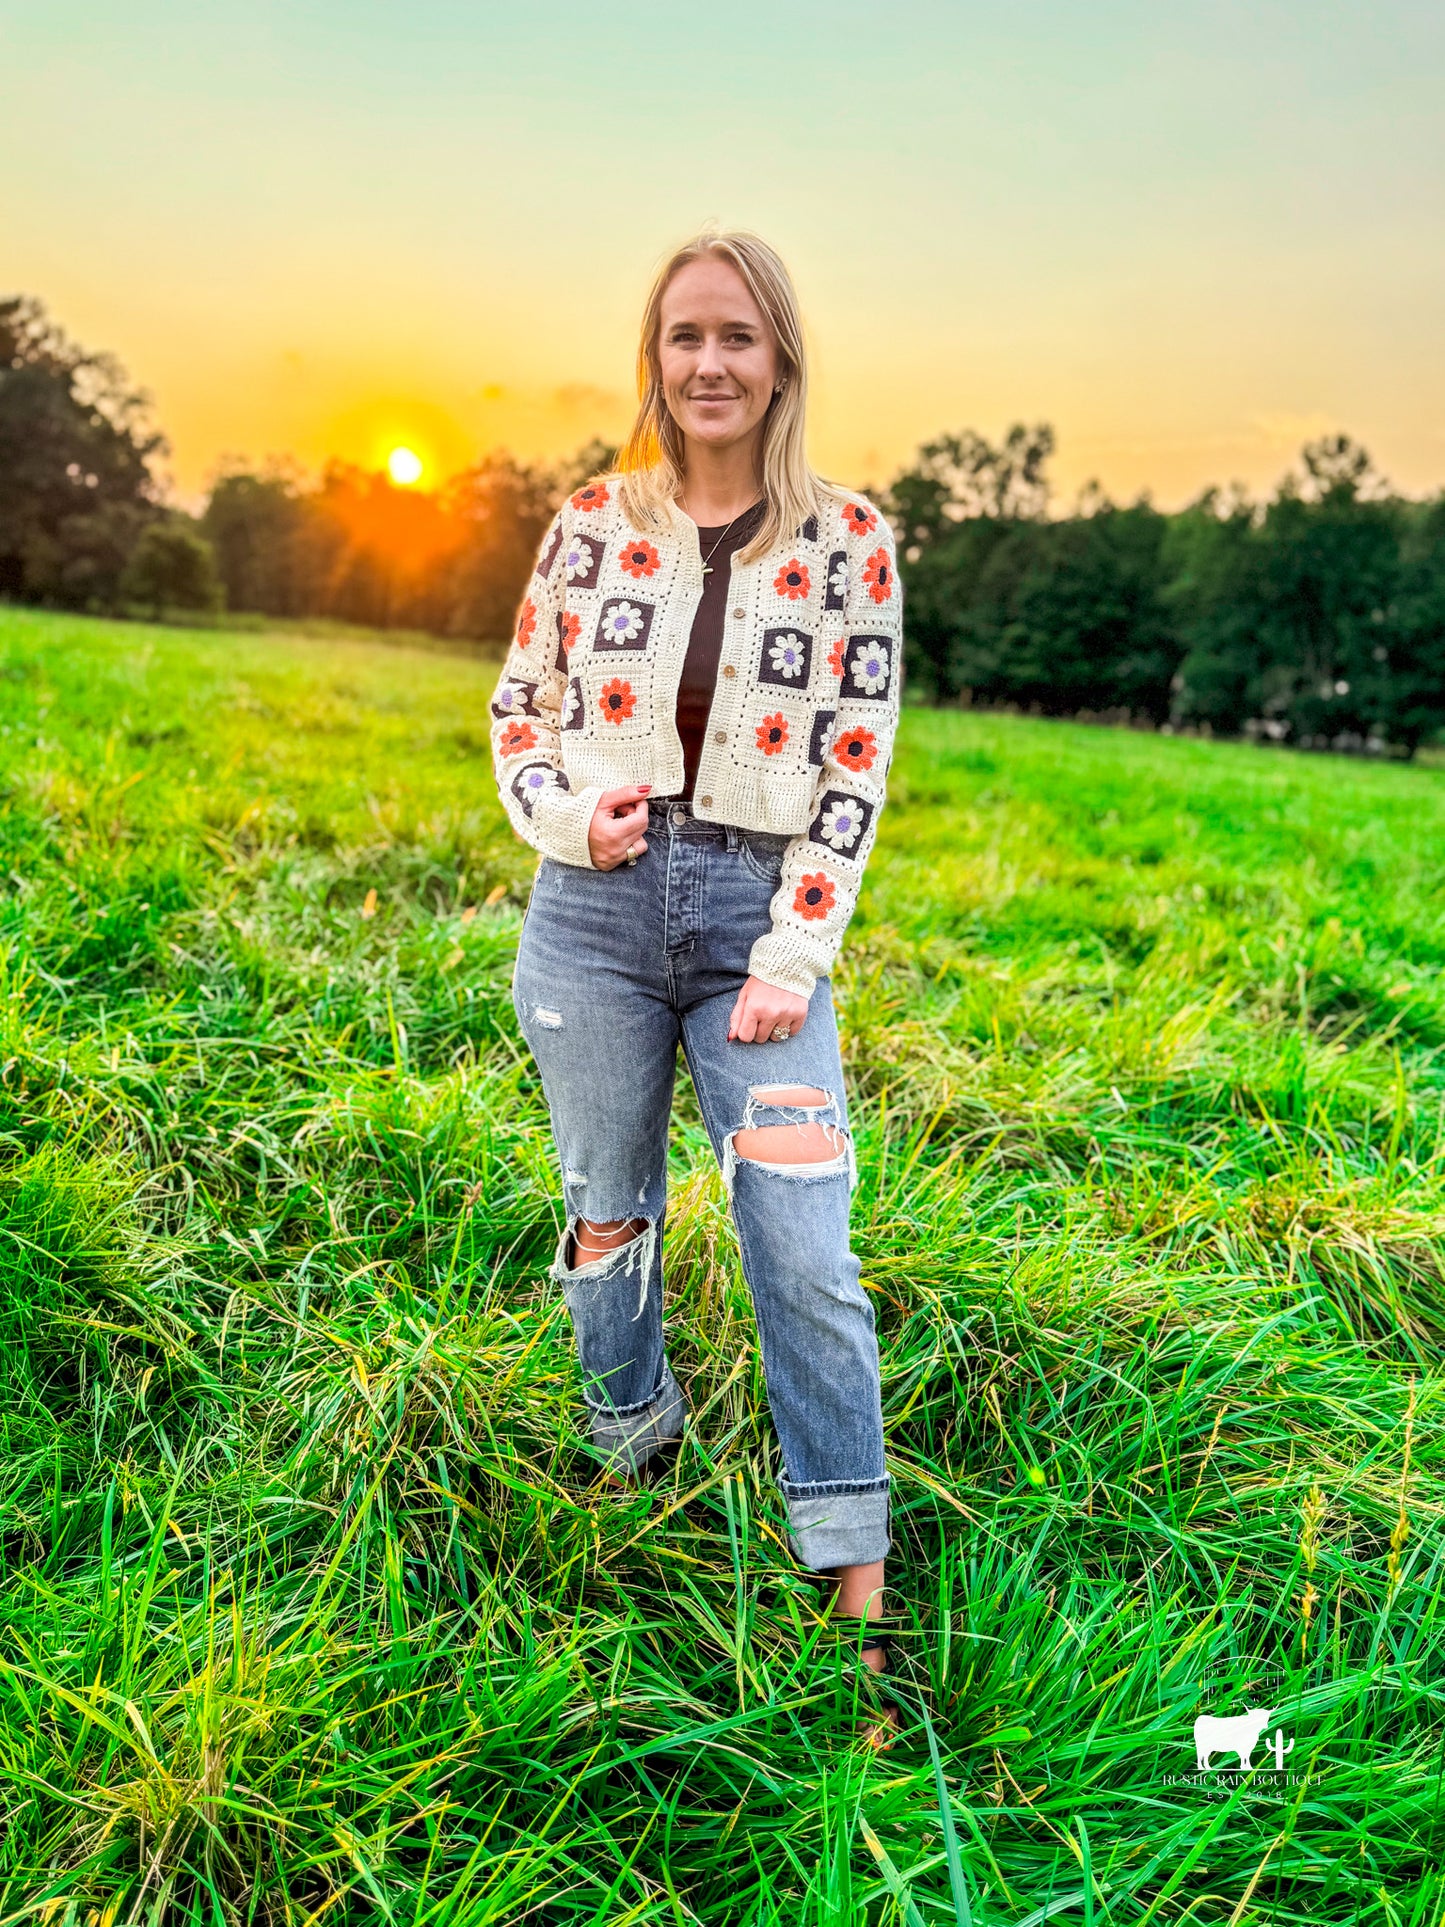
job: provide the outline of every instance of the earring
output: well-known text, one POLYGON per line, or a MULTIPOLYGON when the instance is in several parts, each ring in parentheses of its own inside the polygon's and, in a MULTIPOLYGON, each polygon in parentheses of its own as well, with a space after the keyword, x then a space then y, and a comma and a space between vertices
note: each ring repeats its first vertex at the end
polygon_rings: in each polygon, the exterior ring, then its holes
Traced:
POLYGON ((787 385, 787 378, 785 377, 775 386, 774 393, 781 394, 787 385))

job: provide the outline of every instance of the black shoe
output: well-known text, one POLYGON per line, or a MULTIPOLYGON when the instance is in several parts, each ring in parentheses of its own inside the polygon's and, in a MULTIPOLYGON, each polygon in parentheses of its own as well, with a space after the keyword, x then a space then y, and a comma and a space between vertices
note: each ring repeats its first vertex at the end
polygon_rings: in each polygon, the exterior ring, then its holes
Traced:
POLYGON ((664 1441, 638 1468, 636 1475, 638 1486, 653 1487, 666 1481, 676 1466, 682 1444, 681 1439, 664 1441))

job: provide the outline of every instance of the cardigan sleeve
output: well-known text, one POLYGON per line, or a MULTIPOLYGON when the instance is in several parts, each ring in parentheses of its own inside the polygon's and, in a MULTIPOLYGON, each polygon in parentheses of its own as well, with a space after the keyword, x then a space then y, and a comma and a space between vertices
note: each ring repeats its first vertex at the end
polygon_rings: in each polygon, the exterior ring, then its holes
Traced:
POLYGON ((544 540, 520 610, 506 662, 491 703, 493 761, 501 802, 516 833, 543 855, 579 867, 592 868, 587 833, 603 788, 596 785, 574 794, 562 766, 560 736, 567 701, 564 544, 568 534, 565 509, 555 517, 544 540))
POLYGON ((863 870, 875 839, 898 720, 902 658, 902 601, 892 534, 876 509, 860 497, 850 496, 842 515, 848 533, 847 578, 841 636, 831 641, 830 663, 838 679, 835 710, 821 712, 822 765, 813 793, 809 828, 786 845, 779 888, 771 903, 772 926, 752 946, 749 973, 775 986, 808 997, 816 980, 831 969, 856 902, 863 870))

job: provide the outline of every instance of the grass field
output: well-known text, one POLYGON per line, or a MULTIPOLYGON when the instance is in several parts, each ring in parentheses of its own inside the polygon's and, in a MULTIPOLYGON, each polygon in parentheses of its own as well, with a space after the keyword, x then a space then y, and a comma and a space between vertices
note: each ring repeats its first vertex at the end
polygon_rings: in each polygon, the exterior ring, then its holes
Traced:
POLYGON ((566 1314, 542 1280, 558 1223, 546 1117, 510 1011, 509 970, 532 864, 500 816, 485 750, 490 667, 362 645, 163 630, 0 611, 0 1423, 0 1921, 732 1924, 1352 1923, 1438 1927, 1442 1917, 1442 1345, 1445 1341, 1445 774, 981 716, 908 712, 879 849, 838 981, 861 1165, 854 1231, 880 1320, 896 1511, 899 1742, 882 1756, 860 1747, 857 1669, 817 1634, 811 1593, 785 1553, 760 1374, 720 1186, 689 1091, 680 1100, 669 1224, 671 1349, 698 1418, 674 1485, 641 1495, 598 1490, 577 1421, 566 1314), (1285 1767, 1191 1785, 1194 1715, 1270 1708, 1285 1767))

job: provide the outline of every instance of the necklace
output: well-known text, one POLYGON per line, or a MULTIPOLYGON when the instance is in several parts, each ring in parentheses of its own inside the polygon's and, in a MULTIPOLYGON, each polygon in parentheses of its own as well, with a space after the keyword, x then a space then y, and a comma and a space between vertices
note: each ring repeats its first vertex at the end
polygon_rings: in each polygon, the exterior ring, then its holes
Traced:
POLYGON ((724 528, 702 561, 702 573, 706 575, 712 573, 712 559, 736 523, 752 513, 759 505, 755 502, 747 509, 734 516, 724 528))

